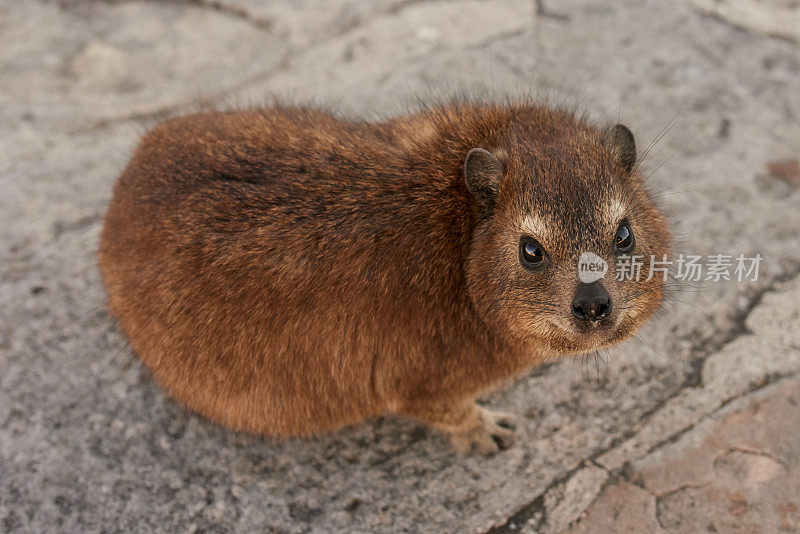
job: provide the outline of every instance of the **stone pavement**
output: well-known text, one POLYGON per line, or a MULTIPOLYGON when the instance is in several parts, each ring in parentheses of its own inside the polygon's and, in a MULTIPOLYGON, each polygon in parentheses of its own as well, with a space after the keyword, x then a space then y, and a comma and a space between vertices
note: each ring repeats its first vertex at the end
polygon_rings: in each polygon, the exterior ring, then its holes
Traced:
POLYGON ((800 179, 794 162, 800 155, 800 7, 795 0, 563 1, 459 0, 314 1, 196 0, 178 1, 2 0, 0 4, 0 482, 0 531, 45 532, 143 531, 430 532, 797 532, 800 527, 800 179), (115 180, 142 131, 164 117, 204 107, 261 104, 276 97, 321 105, 352 117, 377 118, 412 109, 418 102, 463 90, 495 95, 525 91, 576 105, 599 120, 622 120, 634 130, 642 148, 655 143, 645 166, 654 173, 650 181, 674 220, 678 253, 763 255, 758 281, 680 285, 662 314, 633 339, 600 359, 567 359, 535 371, 486 399, 486 403, 523 414, 515 447, 492 458, 454 458, 441 438, 412 422, 388 417, 315 440, 276 442, 228 432, 181 409, 158 390, 106 314, 94 256, 101 218, 115 180))

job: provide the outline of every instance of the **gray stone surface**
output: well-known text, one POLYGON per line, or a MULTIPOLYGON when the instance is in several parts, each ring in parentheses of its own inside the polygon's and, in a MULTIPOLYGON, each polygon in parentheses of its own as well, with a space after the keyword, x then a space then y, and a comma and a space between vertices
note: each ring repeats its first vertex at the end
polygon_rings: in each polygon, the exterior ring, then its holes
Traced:
POLYGON ((597 524, 621 531, 687 531, 714 524, 720 533, 765 517, 762 528, 798 529, 800 435, 795 424, 769 425, 752 406, 765 403, 764 414, 795 412, 800 368, 800 191, 794 182, 770 177, 767 162, 800 158, 800 45, 783 24, 799 10, 796 2, 606 1, 525 2, 496 0, 310 2, 306 1, 196 0, 183 2, 2 0, 0 10, 0 531, 204 530, 298 532, 436 531, 447 532, 591 530, 597 524), (162 394, 106 315, 94 255, 101 218, 113 184, 141 132, 161 118, 202 107, 254 105, 276 97, 315 102, 348 115, 373 119, 412 109, 419 101, 462 90, 494 95, 526 91, 576 105, 599 120, 620 118, 632 127, 642 147, 655 143, 647 162, 652 184, 674 219, 678 253, 763 254, 759 281, 679 285, 663 313, 635 338, 602 358, 565 360, 530 374, 485 400, 488 404, 524 415, 514 448, 490 459, 453 457, 442 439, 410 421, 384 418, 316 440, 277 442, 231 433, 186 412, 162 394), (735 8, 743 5, 761 15, 741 18, 735 8))

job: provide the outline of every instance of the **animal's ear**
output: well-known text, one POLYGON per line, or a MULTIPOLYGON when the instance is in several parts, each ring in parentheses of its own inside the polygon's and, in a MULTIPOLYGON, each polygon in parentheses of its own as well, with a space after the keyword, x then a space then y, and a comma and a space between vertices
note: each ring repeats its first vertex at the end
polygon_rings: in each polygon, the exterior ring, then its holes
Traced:
POLYGON ((464 176, 467 188, 483 205, 486 210, 491 211, 498 188, 503 175, 503 164, 490 152, 481 148, 474 148, 467 154, 464 165, 464 176))
POLYGON ((634 137, 631 131, 625 126, 620 123, 610 127, 603 133, 602 142, 605 147, 609 151, 616 162, 627 171, 630 171, 634 166, 636 162, 636 149, 634 137))

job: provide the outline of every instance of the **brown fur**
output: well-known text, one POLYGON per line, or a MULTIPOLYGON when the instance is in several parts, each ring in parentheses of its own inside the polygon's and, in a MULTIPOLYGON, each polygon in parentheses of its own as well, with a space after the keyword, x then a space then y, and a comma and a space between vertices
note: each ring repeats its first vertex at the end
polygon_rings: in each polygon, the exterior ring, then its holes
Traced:
POLYGON ((614 321, 593 329, 574 324, 570 303, 578 281, 575 265, 581 250, 592 250, 613 264, 612 242, 618 221, 603 218, 612 199, 620 201, 637 237, 636 254, 665 254, 669 241, 666 225, 644 189, 640 175, 615 162, 614 150, 604 145, 602 133, 569 113, 529 104, 508 105, 453 104, 377 124, 341 120, 319 111, 296 108, 200 113, 164 122, 146 135, 116 185, 100 239, 99 262, 111 309, 134 348, 166 390, 187 406, 226 426, 272 436, 303 436, 329 431, 387 412, 407 413, 449 433, 458 447, 488 453, 509 442, 508 418, 477 408, 474 397, 553 356, 590 350, 624 340, 659 307, 662 282, 604 281, 615 302, 614 321), (503 163, 504 174, 490 210, 467 190, 464 178, 465 155, 474 147, 487 148, 503 163), (547 235, 535 236, 550 255, 551 266, 538 273, 521 268, 518 253, 522 221, 529 212, 546 221, 547 235))

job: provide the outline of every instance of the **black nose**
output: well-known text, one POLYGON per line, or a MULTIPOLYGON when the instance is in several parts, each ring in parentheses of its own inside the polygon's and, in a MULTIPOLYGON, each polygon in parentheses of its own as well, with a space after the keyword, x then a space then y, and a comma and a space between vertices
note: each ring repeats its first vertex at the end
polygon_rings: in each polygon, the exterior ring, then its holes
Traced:
POLYGON ((572 304, 572 312, 579 319, 584 320, 597 321, 609 315, 612 310, 612 304, 611 297, 600 282, 600 280, 589 284, 581 283, 576 292, 572 304))

